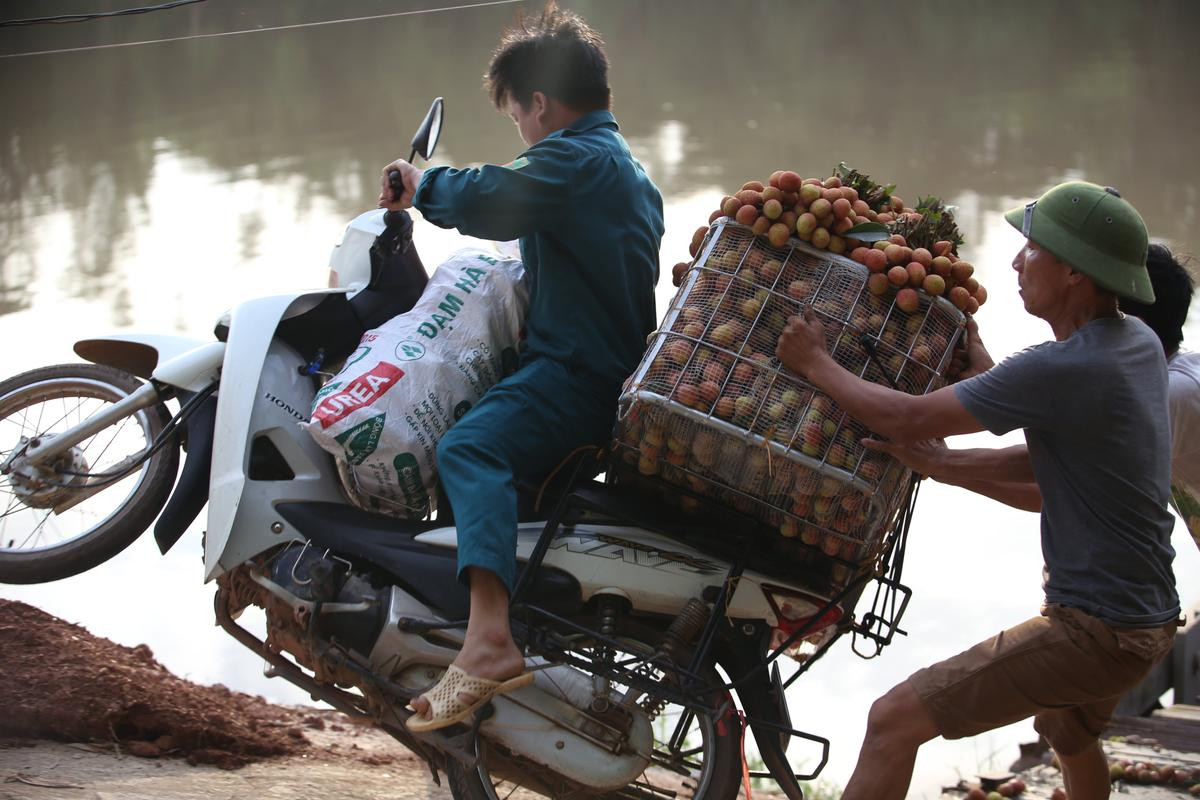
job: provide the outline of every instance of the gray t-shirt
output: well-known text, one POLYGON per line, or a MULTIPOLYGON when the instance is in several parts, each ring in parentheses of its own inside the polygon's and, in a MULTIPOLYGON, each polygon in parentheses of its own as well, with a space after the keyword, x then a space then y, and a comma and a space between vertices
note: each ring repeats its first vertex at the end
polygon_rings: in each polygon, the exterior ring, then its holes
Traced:
POLYGON ((986 429, 997 435, 1023 427, 1035 476, 1042 493, 1041 542, 1047 573, 1046 601, 1076 607, 1118 627, 1150 627, 1177 618, 1180 608, 1171 564, 1175 553, 1169 541, 1174 521, 1168 510, 1171 442, 1168 413, 1166 365, 1160 343, 1148 327, 1134 317, 1095 319, 1063 341, 1051 341, 1019 352, 988 371, 954 386, 958 400, 986 429))

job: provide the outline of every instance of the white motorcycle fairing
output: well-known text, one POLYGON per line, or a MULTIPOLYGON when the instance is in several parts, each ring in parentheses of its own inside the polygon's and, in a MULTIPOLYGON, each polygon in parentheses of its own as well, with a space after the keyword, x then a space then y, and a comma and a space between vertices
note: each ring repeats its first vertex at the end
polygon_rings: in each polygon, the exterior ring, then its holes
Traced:
MULTIPOLYGON (((678 613, 682 598, 701 597, 707 587, 722 583, 731 566, 728 562, 690 547, 683 543, 644 529, 582 522, 573 526, 560 528, 542 563, 562 570, 579 580, 584 602, 599 594, 619 594, 626 597, 640 611, 668 614, 678 613), (636 587, 636 597, 629 597, 629 587, 636 587)), ((748 570, 742 574, 730 599, 727 613, 731 618, 762 619, 773 625, 778 623, 775 612, 762 592, 762 584, 782 585, 779 581, 748 570)), ((518 527, 517 554, 519 561, 528 560, 543 530, 543 523, 525 523, 518 527)), ((457 537, 455 528, 442 528, 417 535, 416 540, 434 546, 457 549, 457 537)), ((815 613, 819 606, 811 604, 810 613, 815 613)))
POLYGON ((343 501, 333 462, 305 431, 298 436, 294 426, 308 420, 316 389, 313 378, 300 374, 301 357, 274 336, 280 320, 309 311, 330 294, 345 292, 343 288, 251 300, 232 309, 229 316, 229 333, 218 398, 214 437, 219 446, 214 449, 208 505, 208 523, 205 542, 205 578, 206 582, 277 544, 300 537, 288 522, 274 513, 275 503, 294 501, 343 501), (273 448, 282 455, 294 474, 290 479, 255 479, 249 475, 251 453, 254 446, 273 448), (230 538, 235 525, 239 536, 230 538))

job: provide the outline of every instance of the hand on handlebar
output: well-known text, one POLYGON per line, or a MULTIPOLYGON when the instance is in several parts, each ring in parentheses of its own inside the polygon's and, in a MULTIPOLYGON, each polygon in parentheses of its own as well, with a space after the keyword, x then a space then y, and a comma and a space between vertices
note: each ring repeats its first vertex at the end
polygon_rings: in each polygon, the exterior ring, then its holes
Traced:
POLYGON ((378 206, 393 211, 399 211, 412 207, 414 197, 418 186, 423 176, 423 170, 417 168, 404 159, 397 159, 383 168, 381 175, 381 190, 378 200, 378 206), (393 173, 398 173, 402 188, 398 197, 390 177, 393 173))

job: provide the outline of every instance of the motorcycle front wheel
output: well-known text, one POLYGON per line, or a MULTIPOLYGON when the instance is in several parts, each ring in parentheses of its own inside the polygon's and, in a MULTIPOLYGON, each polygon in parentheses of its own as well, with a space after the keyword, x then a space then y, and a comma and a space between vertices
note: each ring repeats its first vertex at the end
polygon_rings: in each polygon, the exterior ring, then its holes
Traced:
MULTIPOLYGON (((117 420, 50 463, 34 469, 11 469, 0 477, 0 582, 28 584, 58 580, 87 570, 118 554, 153 523, 173 488, 179 464, 178 442, 168 442, 126 474, 113 468, 125 459, 147 453, 172 417, 161 402, 117 420)), ((36 369, 0 382, 0 465, 33 439, 58 435, 110 405, 123 399, 143 385, 136 377, 120 370, 92 364, 69 364, 36 369)))
MULTIPOLYGON (((704 699, 708 714, 668 703, 650 693, 641 695, 639 706, 654 708, 653 760, 639 778, 618 791, 592 792, 559 783, 555 776, 539 773, 535 765, 516 763, 482 737, 475 737, 476 767, 470 770, 455 759, 448 759, 447 770, 451 792, 455 800, 531 800, 538 798, 576 797, 601 800, 735 800, 742 785, 742 749, 740 721, 728 690, 713 690, 704 699)), ((635 637, 622 636, 632 653, 654 652, 653 633, 644 629, 635 637)), ((710 685, 720 685, 716 671, 710 668, 705 677, 710 685)), ((619 686, 616 691, 623 692, 627 687, 619 686)))

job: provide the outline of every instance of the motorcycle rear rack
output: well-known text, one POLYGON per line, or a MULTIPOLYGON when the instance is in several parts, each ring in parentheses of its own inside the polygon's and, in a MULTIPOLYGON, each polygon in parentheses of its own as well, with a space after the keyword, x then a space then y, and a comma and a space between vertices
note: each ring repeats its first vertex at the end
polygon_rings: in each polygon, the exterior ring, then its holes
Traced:
MULTIPOLYGON (((704 599, 713 605, 688 666, 658 663, 652 656, 645 664, 673 675, 680 689, 672 690, 655 681, 651 686, 640 674, 622 664, 607 665, 572 652, 570 647, 551 642, 546 627, 526 623, 533 640, 526 640, 535 651, 553 650, 556 658, 636 688, 649 689, 684 708, 698 705, 690 698, 717 690, 734 690, 753 679, 811 631, 821 618, 850 597, 852 605, 868 582, 875 579, 877 587, 871 610, 856 623, 852 613, 834 636, 825 641, 781 686, 781 692, 797 680, 848 630, 855 638, 854 652, 864 658, 874 658, 899 634, 905 634, 898 626, 912 592, 900 582, 904 553, 919 481, 913 476, 903 506, 886 538, 875 573, 860 569, 824 606, 753 668, 723 684, 711 684, 696 671, 707 660, 734 589, 747 565, 743 557, 735 558, 723 582, 709 588, 704 599), (876 652, 865 656, 856 647, 859 636, 874 643, 876 652)), ((558 531, 567 521, 590 511, 671 536, 672 532, 650 524, 618 503, 607 503, 601 494, 571 487, 560 496, 518 580, 510 601, 514 612, 551 622, 558 629, 575 630, 601 645, 621 649, 621 642, 534 605, 521 605, 521 597, 544 558, 558 531)), ((821 773, 828 761, 830 740, 768 719, 745 717, 743 724, 754 729, 766 729, 821 745, 821 760, 811 772, 791 774, 795 781, 811 780, 821 773)), ((733 530, 752 530, 757 521, 730 508, 728 522, 733 530)), ((576 488, 584 460, 578 458, 567 486, 576 488)), ((750 777, 779 779, 770 772, 753 772, 750 777)), ((737 548, 741 553, 752 552, 746 548, 737 548)))

